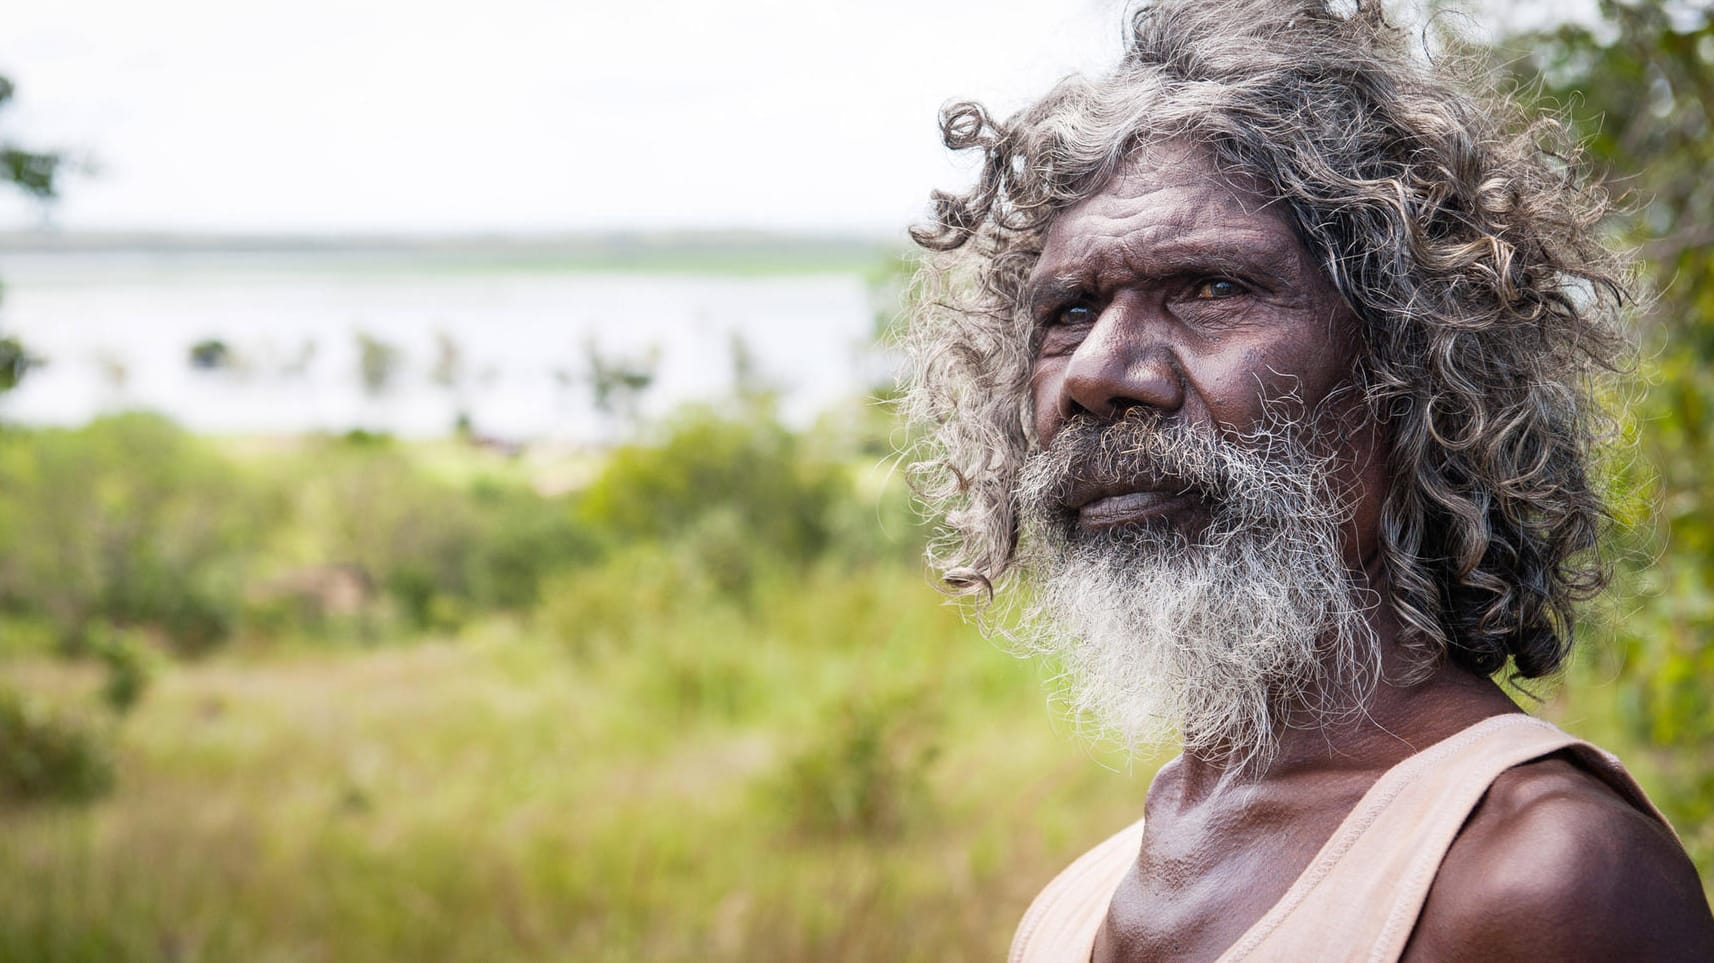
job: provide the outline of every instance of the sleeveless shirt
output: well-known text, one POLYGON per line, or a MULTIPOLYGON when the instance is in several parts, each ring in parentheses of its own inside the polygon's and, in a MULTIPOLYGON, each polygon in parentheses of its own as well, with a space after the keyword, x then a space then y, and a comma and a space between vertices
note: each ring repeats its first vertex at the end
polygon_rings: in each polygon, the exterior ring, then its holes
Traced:
MULTIPOLYGON (((1561 750, 1570 751, 1585 770, 1607 784, 1634 807, 1671 827, 1615 757, 1540 720, 1518 713, 1487 718, 1407 758, 1385 772, 1363 796, 1281 899, 1216 961, 1357 961, 1389 963, 1401 956, 1441 862, 1459 830, 1495 778, 1508 769, 1561 750)), ((1144 828, 1141 819, 1087 852, 1048 884, 1025 914, 1012 943, 1009 963, 1087 963, 1115 890, 1138 858, 1144 828)))

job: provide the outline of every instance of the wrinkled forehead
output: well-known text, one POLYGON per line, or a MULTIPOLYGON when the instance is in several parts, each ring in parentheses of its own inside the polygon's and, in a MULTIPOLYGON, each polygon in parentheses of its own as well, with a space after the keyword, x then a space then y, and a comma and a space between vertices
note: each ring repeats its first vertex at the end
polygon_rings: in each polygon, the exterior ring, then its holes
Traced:
POLYGON ((1092 191, 1060 212, 1048 223, 1030 284, 1097 262, 1121 259, 1149 273, 1170 270, 1190 254, 1212 264, 1222 257, 1241 255, 1295 277, 1326 274, 1302 242, 1292 210, 1262 178, 1218 164, 1210 147, 1179 138, 1148 140, 1134 147, 1092 191))
POLYGON ((1117 201, 1143 204, 1177 221, 1192 224, 1217 217, 1250 222, 1260 229, 1283 228, 1297 241, 1295 216, 1277 188, 1259 176, 1218 162, 1212 147, 1184 137, 1144 139, 1132 146, 1106 176, 1094 182, 1084 198, 1059 212, 1048 225, 1048 235, 1068 221, 1075 222, 1092 208, 1117 201))

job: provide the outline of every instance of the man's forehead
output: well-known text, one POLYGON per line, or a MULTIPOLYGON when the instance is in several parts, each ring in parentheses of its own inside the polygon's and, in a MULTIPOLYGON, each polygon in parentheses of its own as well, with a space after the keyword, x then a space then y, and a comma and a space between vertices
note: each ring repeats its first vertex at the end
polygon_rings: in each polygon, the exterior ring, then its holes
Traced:
POLYGON ((1267 204, 1271 192, 1261 179, 1244 172, 1225 169, 1218 163, 1212 147, 1184 138, 1145 139, 1132 146, 1104 188, 1104 192, 1122 192, 1128 183, 1134 184, 1141 177, 1146 176, 1160 183, 1181 187, 1216 187, 1241 202, 1252 212, 1267 204))
POLYGON ((1098 270, 1098 262, 1122 260, 1145 272, 1173 272, 1196 263, 1218 269, 1224 260, 1272 270, 1313 270, 1286 206, 1254 176, 1220 170, 1206 147, 1172 139, 1141 144, 1098 191, 1059 214, 1048 226, 1032 281, 1036 284, 1088 270, 1098 270))

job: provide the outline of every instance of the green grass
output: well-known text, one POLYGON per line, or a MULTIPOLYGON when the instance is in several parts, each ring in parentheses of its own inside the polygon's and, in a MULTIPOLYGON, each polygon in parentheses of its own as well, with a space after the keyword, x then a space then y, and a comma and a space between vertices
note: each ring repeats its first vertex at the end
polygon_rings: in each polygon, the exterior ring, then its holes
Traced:
MULTIPOLYGON (((1079 742, 1049 703, 1038 668, 987 643, 930 589, 913 558, 919 536, 894 476, 869 468, 884 428, 790 434, 765 419, 742 424, 687 411, 651 441, 594 459, 574 454, 514 461, 465 445, 313 439, 284 443, 193 440, 155 418, 115 418, 72 432, 0 432, 0 589, 0 721, 57 763, 0 787, 1 961, 989 960, 1000 958, 1027 902, 1070 858, 1136 817, 1158 759, 1127 766, 1079 742), (254 596, 277 573, 333 561, 363 568, 374 585, 361 611, 316 618, 254 596), (228 620, 205 647, 174 644, 185 597, 228 620), (118 689, 143 695, 126 713, 118 689)), ((1705 597, 1685 590, 1627 604, 1600 626, 1546 713, 1621 756, 1673 819, 1705 872, 1714 864, 1714 786, 1707 774, 1698 641, 1705 597)))
MULTIPOLYGON (((579 574, 607 594, 579 593, 562 581, 532 619, 488 619, 453 637, 366 649, 250 644, 200 661, 164 666, 145 702, 118 728, 118 789, 97 804, 16 806, 0 811, 0 960, 369 961, 414 960, 987 960, 1000 958, 1019 915, 1042 883, 1081 850, 1137 815, 1155 760, 1121 771, 1075 740, 1047 703, 1037 669, 985 643, 904 564, 773 574, 741 602, 668 578, 651 583, 633 559, 579 574)), ((1670 759, 1624 743, 1598 678, 1580 668, 1549 714, 1621 751, 1647 784, 1670 759)), ((7 664, 4 680, 38 700, 87 707, 102 678, 92 666, 32 657, 7 664)))
MULTIPOLYGON (((767 587, 752 607, 693 597, 640 617, 625 638, 569 641, 548 623, 485 622, 462 637, 366 651, 242 651, 167 669, 120 732, 118 790, 88 807, 16 807, 0 815, 0 958, 11 960, 271 960, 996 959, 1038 885, 1080 850, 1134 815, 1151 767, 1112 772, 1053 726, 1035 669, 982 641, 905 566, 857 572, 823 570, 767 587)), ((9 667, 10 682, 71 705, 99 682, 86 668, 30 661, 9 667)))

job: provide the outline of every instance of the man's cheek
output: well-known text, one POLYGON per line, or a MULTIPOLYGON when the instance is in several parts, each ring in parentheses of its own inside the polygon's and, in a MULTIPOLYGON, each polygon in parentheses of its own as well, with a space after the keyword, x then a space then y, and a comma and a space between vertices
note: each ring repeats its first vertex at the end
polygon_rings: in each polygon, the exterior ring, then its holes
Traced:
POLYGON ((1060 411, 1058 397, 1062 372, 1058 370, 1061 366, 1044 361, 1037 364, 1030 378, 1032 421, 1030 427, 1039 445, 1045 447, 1056 433, 1063 421, 1060 411))

